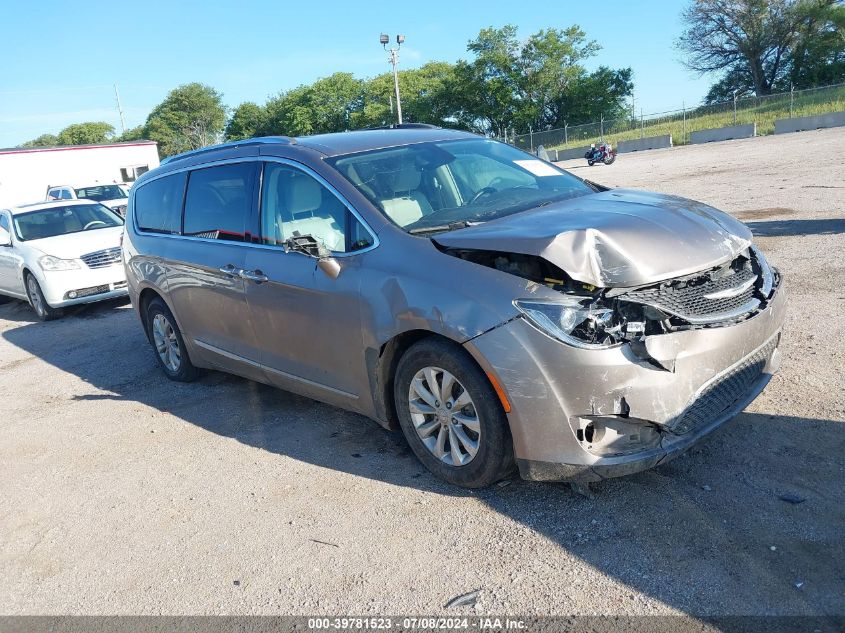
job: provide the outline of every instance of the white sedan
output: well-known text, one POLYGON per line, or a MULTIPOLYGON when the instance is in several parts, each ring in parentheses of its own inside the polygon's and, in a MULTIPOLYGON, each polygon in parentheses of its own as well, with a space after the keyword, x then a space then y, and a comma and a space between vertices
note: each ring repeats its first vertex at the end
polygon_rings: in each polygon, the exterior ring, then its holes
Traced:
POLYGON ((64 200, 27 205, 7 210, 0 210, 0 300, 5 296, 27 300, 41 321, 58 317, 65 306, 125 296, 127 291, 121 251, 122 218, 101 204, 86 200, 64 200))

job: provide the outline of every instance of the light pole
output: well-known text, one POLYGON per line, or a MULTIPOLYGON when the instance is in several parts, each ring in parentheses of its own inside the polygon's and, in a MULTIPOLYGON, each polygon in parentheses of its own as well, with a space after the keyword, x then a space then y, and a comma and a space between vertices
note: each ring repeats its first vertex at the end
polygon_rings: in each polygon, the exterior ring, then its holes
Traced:
MULTIPOLYGON (((397 117, 399 125, 403 124, 397 68, 398 60, 398 51, 405 39, 405 35, 396 35, 396 48, 389 48, 389 61, 392 65, 393 71, 394 85, 397 109, 397 117)), ((382 33, 380 36, 380 42, 386 50, 391 38, 386 34, 382 33)))

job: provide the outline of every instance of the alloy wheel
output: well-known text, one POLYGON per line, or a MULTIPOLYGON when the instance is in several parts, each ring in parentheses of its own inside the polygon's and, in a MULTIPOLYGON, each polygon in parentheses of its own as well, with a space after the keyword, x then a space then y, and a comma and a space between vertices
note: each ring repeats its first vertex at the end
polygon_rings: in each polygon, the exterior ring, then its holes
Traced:
POLYGON ((42 317, 45 316, 46 312, 43 302, 42 296, 36 280, 31 274, 27 278, 27 289, 31 304, 38 315, 42 317))
POLYGON ((462 466, 468 464, 477 454, 481 439, 481 426, 476 408, 468 391, 454 375, 444 369, 436 367, 425 367, 416 373, 410 384, 408 402, 412 421, 419 437, 428 450, 441 461, 451 466, 462 466))
POLYGON ((178 372, 181 364, 181 352, 179 342, 174 329, 172 325, 166 316, 160 313, 155 315, 152 325, 152 330, 155 348, 162 362, 167 369, 174 373, 178 372))

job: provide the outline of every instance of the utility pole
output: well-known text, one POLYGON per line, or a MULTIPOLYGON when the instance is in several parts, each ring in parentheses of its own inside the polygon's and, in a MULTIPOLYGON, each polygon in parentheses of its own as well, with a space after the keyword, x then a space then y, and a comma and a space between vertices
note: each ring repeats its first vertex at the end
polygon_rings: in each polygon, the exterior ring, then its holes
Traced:
POLYGON ((686 140, 686 116, 685 101, 682 101, 683 119, 683 130, 681 144, 685 144, 686 140))
POLYGON ((126 131, 126 128, 124 114, 121 104, 120 97, 118 89, 117 84, 114 84, 114 88, 120 120, 122 131, 125 135, 126 131))
MULTIPOLYGON (((405 35, 396 35, 396 48, 390 48, 388 61, 392 64, 396 102, 397 120, 400 126, 403 122, 399 86, 397 69, 398 59, 398 51, 405 39, 405 35)), ((380 42, 386 50, 390 39, 387 34, 382 33, 380 36, 380 42)))

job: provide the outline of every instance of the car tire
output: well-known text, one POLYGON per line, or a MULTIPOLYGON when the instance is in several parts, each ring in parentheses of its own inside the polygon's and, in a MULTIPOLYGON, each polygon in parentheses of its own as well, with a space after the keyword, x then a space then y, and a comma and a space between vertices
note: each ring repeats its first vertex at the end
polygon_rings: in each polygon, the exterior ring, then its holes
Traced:
POLYGON ((175 382, 191 382, 198 377, 199 371, 191 362, 182 334, 171 311, 161 298, 155 298, 147 305, 146 316, 147 334, 157 361, 167 377, 175 382))
POLYGON ((62 310, 51 307, 47 302, 41 289, 38 281, 33 274, 26 272, 25 277, 25 283, 27 295, 29 302, 37 317, 41 321, 47 321, 59 318, 62 314, 62 310))
POLYGON ((486 376, 465 350, 446 340, 425 339, 410 347, 399 360, 394 381, 394 397, 400 426, 413 452, 427 469, 448 483, 467 488, 486 487, 508 476, 514 469, 513 445, 507 418, 497 395, 486 376), (431 404, 420 396, 423 390, 436 401, 431 404), (429 383, 434 380, 437 392, 429 391, 429 383), (468 405, 457 408, 468 400, 468 405))
POLYGON ((7 303, 11 300, 11 297, 4 295, 0 294, 0 305, 7 303))

